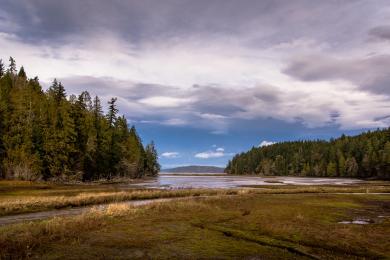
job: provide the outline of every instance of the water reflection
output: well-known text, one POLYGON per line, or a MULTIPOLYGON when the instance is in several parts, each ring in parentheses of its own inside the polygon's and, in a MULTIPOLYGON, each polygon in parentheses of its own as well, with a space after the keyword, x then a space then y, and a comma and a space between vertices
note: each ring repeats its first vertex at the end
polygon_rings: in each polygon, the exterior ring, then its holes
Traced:
POLYGON ((357 183, 361 183, 361 180, 340 178, 319 178, 297 177, 275 177, 271 178, 267 177, 247 176, 229 176, 197 175, 185 175, 163 174, 153 180, 147 181, 137 184, 138 185, 150 188, 233 188, 251 185, 286 185, 290 184, 299 185, 345 185, 357 183))

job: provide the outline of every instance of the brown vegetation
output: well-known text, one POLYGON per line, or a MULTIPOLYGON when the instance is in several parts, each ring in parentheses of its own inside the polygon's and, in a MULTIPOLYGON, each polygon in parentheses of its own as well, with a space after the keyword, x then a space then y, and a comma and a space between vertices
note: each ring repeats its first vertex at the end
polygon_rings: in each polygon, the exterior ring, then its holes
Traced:
POLYGON ((242 194, 238 196, 189 199, 153 204, 137 208, 122 204, 111 205, 104 212, 95 210, 76 217, 58 218, 44 221, 0 227, 0 246, 2 250, 1 257, 5 258, 11 256, 17 258, 29 257, 48 258, 164 258, 214 258, 263 257, 268 259, 321 258, 333 259, 358 258, 385 258, 390 256, 388 236, 390 229, 390 218, 378 218, 379 214, 389 216, 389 195, 295 194, 242 194), (368 225, 344 225, 337 222, 358 216, 372 218, 373 224, 368 225))
POLYGON ((130 200, 149 199, 181 197, 198 196, 223 195, 233 195, 242 193, 265 194, 308 193, 390 193, 390 185, 385 182, 374 182, 362 185, 340 186, 297 186, 293 185, 279 186, 251 186, 246 189, 180 189, 174 190, 138 189, 120 188, 115 185, 55 185, 44 183, 10 182, 8 181, 0 181, 0 216, 57 209, 69 207, 76 207, 125 201, 130 200), (16 184, 13 187, 12 183, 16 184))

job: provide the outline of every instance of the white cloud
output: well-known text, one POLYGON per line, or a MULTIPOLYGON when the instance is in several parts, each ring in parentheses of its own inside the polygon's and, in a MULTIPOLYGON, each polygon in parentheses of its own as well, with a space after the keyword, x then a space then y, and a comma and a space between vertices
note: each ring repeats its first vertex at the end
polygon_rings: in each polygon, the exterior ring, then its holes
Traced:
POLYGON ((179 118, 171 118, 173 119, 168 119, 163 121, 162 123, 163 125, 176 126, 182 126, 187 124, 187 121, 184 120, 179 118))
POLYGON ((277 142, 267 141, 266 140, 262 141, 259 145, 259 147, 262 147, 271 145, 276 143, 277 142))
POLYGON ((221 115, 208 113, 205 113, 198 115, 202 118, 212 120, 225 119, 228 117, 221 115))
POLYGON ((144 98, 139 100, 140 103, 153 107, 162 108, 174 108, 182 106, 189 103, 192 100, 188 98, 179 98, 163 96, 154 96, 156 97, 152 97, 144 98))
POLYGON ((216 149, 215 150, 211 150, 203 152, 202 152, 195 154, 195 158, 203 159, 218 158, 226 156, 232 155, 232 153, 225 153, 225 149, 220 147, 218 148, 215 147, 217 146, 215 145, 212 146, 216 148, 216 149))
POLYGON ((225 155, 224 152, 212 151, 205 151, 207 152, 203 152, 195 154, 195 158, 205 159, 214 158, 219 158, 224 156, 225 155))
POLYGON ((161 157, 169 158, 169 159, 173 158, 177 158, 179 157, 179 153, 177 152, 165 152, 161 154, 161 157))

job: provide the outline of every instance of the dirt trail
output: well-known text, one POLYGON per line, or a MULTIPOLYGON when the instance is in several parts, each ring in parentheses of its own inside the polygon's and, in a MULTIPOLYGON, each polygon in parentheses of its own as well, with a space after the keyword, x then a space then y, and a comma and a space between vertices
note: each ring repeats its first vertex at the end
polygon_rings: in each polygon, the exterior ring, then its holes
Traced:
MULTIPOLYGON (((72 216, 81 214, 90 210, 93 208, 103 211, 113 202, 106 204, 94 205, 83 207, 70 208, 62 209, 45 211, 21 214, 5 216, 0 217, 0 226, 25 222, 37 220, 42 220, 54 217, 72 216)), ((168 201, 184 199, 185 198, 161 198, 159 199, 135 200, 131 201, 117 202, 120 203, 124 203, 128 205, 135 206, 139 206, 146 205, 159 202, 164 202, 168 201)))

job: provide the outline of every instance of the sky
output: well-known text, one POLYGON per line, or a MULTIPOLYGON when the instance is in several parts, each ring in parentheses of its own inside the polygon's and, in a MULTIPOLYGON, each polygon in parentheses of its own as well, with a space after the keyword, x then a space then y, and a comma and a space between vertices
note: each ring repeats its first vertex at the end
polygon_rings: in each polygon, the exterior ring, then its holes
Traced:
POLYGON ((105 104, 112 97, 117 97, 119 110, 137 130, 144 142, 155 141, 163 168, 195 164, 224 166, 233 155, 251 148, 289 140, 316 139, 327 139, 345 134, 354 135, 370 129, 389 127, 390 120, 390 0, 330 0, 324 1, 302 0, 141 0, 134 1, 76 0, 0 0, 0 58, 7 63, 9 56, 15 57, 18 66, 23 65, 29 77, 38 76, 42 85, 47 88, 55 77, 63 83, 69 94, 77 94, 84 90, 100 97, 105 104))

